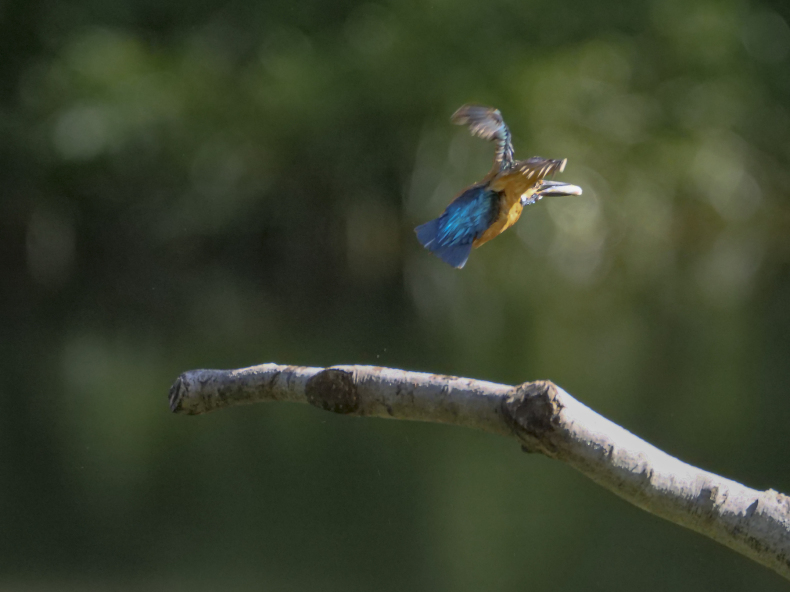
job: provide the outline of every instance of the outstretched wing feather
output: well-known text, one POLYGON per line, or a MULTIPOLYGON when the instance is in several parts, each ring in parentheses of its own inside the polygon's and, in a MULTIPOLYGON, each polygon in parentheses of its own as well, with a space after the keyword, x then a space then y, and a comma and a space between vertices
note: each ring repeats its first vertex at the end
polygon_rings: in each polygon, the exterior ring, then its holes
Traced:
POLYGON ((514 154, 510 132, 499 110, 494 108, 477 105, 464 105, 457 110, 451 118, 451 122, 458 125, 467 125, 473 135, 488 141, 493 141, 497 143, 496 163, 509 165, 513 162, 514 154))

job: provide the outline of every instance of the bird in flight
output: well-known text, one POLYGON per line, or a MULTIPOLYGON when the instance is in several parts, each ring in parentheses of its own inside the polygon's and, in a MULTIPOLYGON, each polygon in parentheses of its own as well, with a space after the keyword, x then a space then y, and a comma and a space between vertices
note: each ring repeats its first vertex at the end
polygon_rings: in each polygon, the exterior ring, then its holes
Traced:
POLYGON ((578 186, 547 180, 547 176, 564 170, 567 159, 545 159, 537 156, 524 160, 515 160, 510 132, 499 110, 479 105, 464 105, 453 114, 451 123, 469 126, 472 135, 496 143, 496 151, 493 167, 483 180, 467 188, 449 204, 441 216, 415 228, 418 239, 423 246, 447 263, 457 268, 463 268, 473 247, 478 247, 502 233, 519 219, 524 206, 534 203, 546 196, 581 195, 583 190, 578 186))

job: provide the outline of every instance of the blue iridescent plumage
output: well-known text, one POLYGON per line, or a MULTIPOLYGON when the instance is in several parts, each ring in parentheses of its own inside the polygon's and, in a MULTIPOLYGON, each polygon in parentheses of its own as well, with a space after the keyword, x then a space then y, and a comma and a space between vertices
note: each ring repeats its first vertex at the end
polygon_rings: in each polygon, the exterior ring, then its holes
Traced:
POLYGON ((474 242, 493 222, 499 212, 499 194, 489 189, 484 185, 473 185, 451 203, 440 217, 425 224, 418 226, 415 230, 421 244, 447 263, 457 268, 462 268, 468 259, 474 242))

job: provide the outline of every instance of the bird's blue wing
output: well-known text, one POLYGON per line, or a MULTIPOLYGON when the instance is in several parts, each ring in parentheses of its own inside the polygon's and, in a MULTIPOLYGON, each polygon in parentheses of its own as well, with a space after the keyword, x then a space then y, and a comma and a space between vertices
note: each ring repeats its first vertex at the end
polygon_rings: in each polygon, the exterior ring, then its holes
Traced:
POLYGON ((499 210, 499 194, 489 189, 484 185, 475 185, 468 189, 451 203, 440 217, 415 228, 418 239, 422 245, 447 263, 457 268, 462 268, 468 259, 473 243, 495 220, 499 210))

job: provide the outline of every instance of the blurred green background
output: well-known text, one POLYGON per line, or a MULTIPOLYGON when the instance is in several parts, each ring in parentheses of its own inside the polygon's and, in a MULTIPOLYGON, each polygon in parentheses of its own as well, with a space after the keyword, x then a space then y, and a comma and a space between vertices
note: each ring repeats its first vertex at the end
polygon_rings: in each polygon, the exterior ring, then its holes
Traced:
POLYGON ((787 582, 713 542, 635 509, 560 463, 521 453, 514 442, 452 427, 346 418, 299 406, 259 405, 193 418, 168 413, 167 390, 180 371, 202 367, 239 367, 265 362, 318 365, 361 363, 454 374, 508 383, 548 378, 611 419, 685 460, 758 488, 790 492, 790 17, 786 2, 678 0, 646 2, 453 1, 368 3, 300 1, 6 0, 0 3, 0 255, 3 277, 0 299, 0 586, 5 590, 602 590, 783 590, 787 582), (562 180, 584 186, 584 196, 550 199, 528 208, 517 227, 475 252, 464 270, 453 270, 419 247, 411 229, 437 215, 462 188, 488 172, 494 148, 449 123, 449 115, 465 101, 496 105, 512 128, 518 157, 569 158, 562 180))

